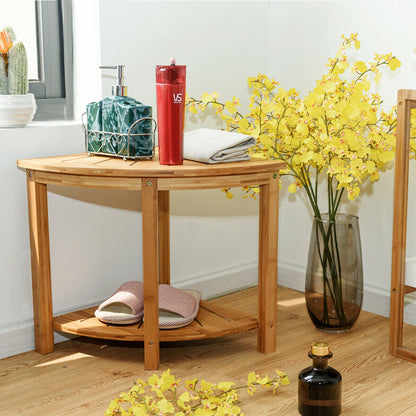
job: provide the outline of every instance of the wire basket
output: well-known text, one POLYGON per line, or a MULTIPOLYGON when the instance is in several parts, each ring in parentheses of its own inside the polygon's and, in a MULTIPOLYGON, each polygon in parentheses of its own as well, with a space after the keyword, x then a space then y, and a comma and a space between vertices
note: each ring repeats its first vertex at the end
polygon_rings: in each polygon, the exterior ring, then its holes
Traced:
POLYGON ((103 155, 117 157, 125 159, 152 159, 155 154, 155 137, 157 126, 156 121, 150 117, 144 117, 135 121, 130 127, 128 133, 120 133, 92 130, 88 130, 85 121, 86 112, 82 117, 82 122, 85 135, 85 150, 90 155, 103 155), (150 119, 153 124, 154 128, 151 133, 131 133, 138 124, 150 119))

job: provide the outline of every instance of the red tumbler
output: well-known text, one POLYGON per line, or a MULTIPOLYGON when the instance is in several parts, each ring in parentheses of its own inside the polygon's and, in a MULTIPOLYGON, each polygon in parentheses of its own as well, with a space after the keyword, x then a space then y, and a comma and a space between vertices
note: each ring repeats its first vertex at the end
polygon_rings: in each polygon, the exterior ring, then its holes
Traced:
POLYGON ((163 165, 178 165, 183 164, 183 137, 185 110, 186 76, 186 65, 177 65, 172 57, 170 65, 156 65, 156 84, 157 106, 159 157, 159 163, 163 165))

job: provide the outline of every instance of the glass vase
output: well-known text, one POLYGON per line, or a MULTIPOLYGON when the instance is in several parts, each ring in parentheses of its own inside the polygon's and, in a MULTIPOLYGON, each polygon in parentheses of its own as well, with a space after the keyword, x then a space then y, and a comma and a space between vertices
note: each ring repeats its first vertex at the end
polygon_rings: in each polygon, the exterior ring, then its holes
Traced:
POLYGON ((345 214, 336 214, 334 219, 330 219, 328 214, 324 214, 319 218, 314 218, 310 242, 306 274, 305 289, 306 306, 310 317, 313 323, 318 329, 328 332, 344 332, 352 327, 360 314, 363 295, 363 275, 361 246, 358 217, 345 214))

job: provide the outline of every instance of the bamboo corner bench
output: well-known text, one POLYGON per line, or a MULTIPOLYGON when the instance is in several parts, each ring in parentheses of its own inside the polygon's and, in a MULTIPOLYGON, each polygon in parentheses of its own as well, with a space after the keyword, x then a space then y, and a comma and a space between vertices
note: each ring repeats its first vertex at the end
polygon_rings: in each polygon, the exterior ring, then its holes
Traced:
POLYGON ((188 161, 178 166, 161 166, 157 159, 142 161, 130 161, 102 156, 90 156, 86 153, 21 160, 17 162, 18 167, 26 170, 31 254, 32 281, 36 351, 44 354, 54 351, 53 330, 84 336, 97 338, 144 342, 144 362, 146 371, 160 368, 159 342, 213 338, 258 328, 257 349, 264 353, 275 352, 276 346, 277 241, 278 235, 279 171, 285 165, 281 162, 268 160, 254 160, 232 163, 209 165, 188 161), (146 318, 143 325, 114 326, 103 324, 94 317, 94 307, 54 317, 52 303, 47 194, 47 185, 54 185, 87 188, 120 189, 142 191, 143 282, 144 286, 144 313, 146 318), (175 190, 188 190, 248 186, 259 186, 259 220, 258 317, 253 317, 235 310, 216 306, 202 300, 197 318, 189 327, 169 330, 158 330, 158 283, 170 284, 170 273, 169 192, 175 190))

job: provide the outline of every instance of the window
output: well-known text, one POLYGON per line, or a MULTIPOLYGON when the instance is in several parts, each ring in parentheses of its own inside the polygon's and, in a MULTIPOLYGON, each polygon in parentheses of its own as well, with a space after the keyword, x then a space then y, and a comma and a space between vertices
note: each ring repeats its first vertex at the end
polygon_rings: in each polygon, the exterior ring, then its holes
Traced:
POLYGON ((34 93, 37 101, 37 112, 34 120, 59 119, 69 119, 73 117, 72 105, 73 101, 72 84, 73 71, 72 66, 72 0, 14 0, 8 7, 4 7, 0 19, 1 27, 12 26, 18 40, 24 43, 27 51, 28 59, 29 92, 34 93))
POLYGON ((1 8, 2 10, 0 18, 0 29, 6 27, 11 27, 13 28, 18 40, 23 42, 26 48, 28 59, 28 71, 29 79, 38 79, 38 67, 37 44, 36 13, 36 5, 34 0, 15 0, 10 4, 6 6, 6 0, 0 0, 1 8))

